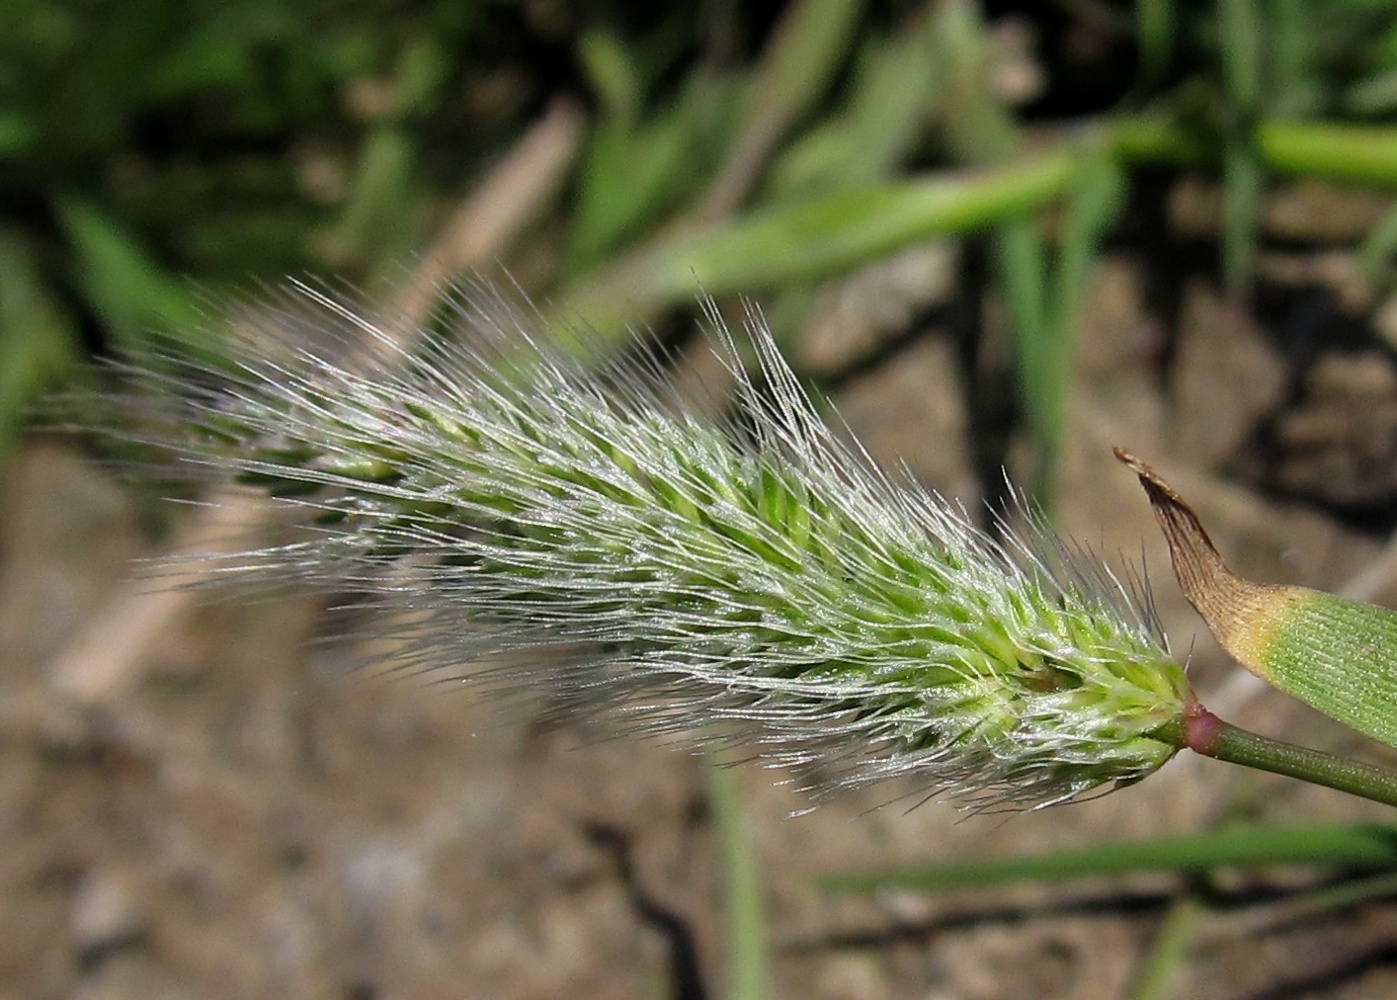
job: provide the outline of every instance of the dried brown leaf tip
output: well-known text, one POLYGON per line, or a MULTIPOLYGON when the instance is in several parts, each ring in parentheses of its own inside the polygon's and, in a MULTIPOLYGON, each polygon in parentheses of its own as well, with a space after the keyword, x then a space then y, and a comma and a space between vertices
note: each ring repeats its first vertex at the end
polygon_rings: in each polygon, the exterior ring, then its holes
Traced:
POLYGON ((1168 544, 1175 573, 1181 588, 1228 654, 1253 673, 1338 720, 1388 744, 1397 746, 1397 612, 1300 587, 1256 583, 1239 577, 1227 567, 1193 509, 1152 468, 1119 446, 1114 455, 1138 475, 1168 544))
POLYGON ((1194 510, 1154 469, 1123 448, 1114 448, 1115 457, 1135 472, 1144 489, 1169 547, 1175 574, 1186 597, 1204 619, 1225 650, 1244 666, 1264 677, 1260 653, 1274 625, 1274 621, 1294 597, 1295 588, 1261 585, 1239 578, 1225 564, 1194 510))

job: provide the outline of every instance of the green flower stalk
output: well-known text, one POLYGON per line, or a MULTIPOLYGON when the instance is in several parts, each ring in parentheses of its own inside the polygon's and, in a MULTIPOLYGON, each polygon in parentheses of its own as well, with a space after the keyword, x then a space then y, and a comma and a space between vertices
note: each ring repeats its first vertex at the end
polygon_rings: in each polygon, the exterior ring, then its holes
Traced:
POLYGON ((220 577, 361 589, 394 611, 378 629, 402 639, 394 667, 547 695, 559 711, 614 715, 628 732, 743 746, 822 792, 911 775, 928 791, 972 804, 1046 805, 1147 776, 1172 756, 1191 693, 1181 668, 1171 660, 1144 598, 1037 527, 993 541, 956 508, 900 474, 885 474, 821 420, 757 314, 749 311, 744 332, 759 363, 751 376, 711 305, 718 352, 736 378, 737 417, 715 424, 682 404, 647 361, 582 359, 553 350, 530 331, 538 325, 481 286, 455 288, 432 326, 450 336, 418 334, 407 347, 347 302, 299 285, 236 329, 231 366, 201 362, 175 349, 126 368, 142 389, 123 400, 129 433, 170 450, 202 478, 233 477, 262 486, 277 503, 310 507, 318 516, 299 538, 222 559, 220 577))

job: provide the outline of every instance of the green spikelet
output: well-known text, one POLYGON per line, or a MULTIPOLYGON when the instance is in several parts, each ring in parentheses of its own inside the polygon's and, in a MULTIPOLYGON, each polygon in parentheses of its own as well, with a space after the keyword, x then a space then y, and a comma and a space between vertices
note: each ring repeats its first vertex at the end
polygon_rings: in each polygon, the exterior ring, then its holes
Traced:
POLYGON ((741 744, 824 790, 913 775, 928 790, 983 803, 1047 804, 1152 773, 1175 752, 1158 731, 1179 719, 1190 697, 1186 679, 1132 591, 1047 536, 993 543, 943 499, 879 471, 823 424, 755 313, 745 327, 760 364, 754 378, 742 372, 733 343, 712 313, 721 355, 737 377, 741 422, 721 426, 702 420, 661 387, 657 372, 637 362, 590 363, 556 353, 529 336, 529 321, 479 285, 456 288, 446 317, 453 336, 418 336, 407 350, 338 298, 297 285, 244 330, 231 369, 169 357, 138 360, 126 370, 144 388, 123 403, 143 438, 173 450, 198 475, 254 481, 283 503, 313 506, 319 522, 300 539, 231 556, 221 577, 362 589, 413 618, 397 665, 514 689, 535 687, 567 711, 614 714, 631 731, 741 744), (374 361, 350 363, 366 336, 375 342, 374 361))

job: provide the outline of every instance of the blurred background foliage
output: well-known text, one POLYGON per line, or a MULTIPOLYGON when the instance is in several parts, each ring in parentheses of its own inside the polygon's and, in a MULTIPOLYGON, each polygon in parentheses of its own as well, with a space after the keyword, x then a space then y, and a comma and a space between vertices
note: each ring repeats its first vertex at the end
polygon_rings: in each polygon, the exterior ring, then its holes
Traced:
MULTIPOLYGON (((957 0, 837 0, 566 3, 561 0, 361 0, 357 2, 14 0, 0 15, 0 470, 35 397, 81 374, 84 356, 127 349, 161 328, 200 329, 200 301, 295 273, 334 275, 364 287, 405 275, 474 182, 559 97, 585 107, 585 138, 562 192, 541 223, 493 255, 531 293, 562 304, 606 335, 692 307, 694 291, 760 294, 781 337, 803 328, 820 285, 937 237, 960 236, 956 292, 979 330, 984 300, 1001 303, 1017 393, 1000 420, 1028 441, 1029 481, 1050 496, 1075 327, 1093 258, 1107 241, 1136 250, 1157 286, 1181 269, 1159 227, 1169 180, 1191 170, 1218 179, 1223 198, 1217 227, 1191 268, 1212 271, 1243 307, 1253 300, 1260 200, 1274 177, 1296 175, 1382 189, 1397 185, 1397 11, 1385 0, 1064 0, 1046 3, 957 0)), ((1361 255, 1374 286, 1391 289, 1397 214, 1375 218, 1361 255)), ((1005 461, 1008 430, 984 436, 978 462, 987 473, 1005 461)), ((1154 287, 1151 300, 1166 320, 1178 289, 1154 287)))

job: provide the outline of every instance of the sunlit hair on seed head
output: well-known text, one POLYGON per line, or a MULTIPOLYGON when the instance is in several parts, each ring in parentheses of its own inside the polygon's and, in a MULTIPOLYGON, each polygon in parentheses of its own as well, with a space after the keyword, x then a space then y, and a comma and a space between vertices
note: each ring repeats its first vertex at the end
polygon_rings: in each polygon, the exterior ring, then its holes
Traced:
POLYGON ((1174 752, 1155 732, 1179 715, 1188 687, 1141 602, 1104 570, 1088 567, 1039 527, 993 542, 958 508, 899 474, 886 474, 823 421, 753 308, 736 338, 707 303, 715 350, 734 376, 737 420, 710 420, 679 400, 653 363, 553 348, 536 315, 479 282, 454 286, 428 329, 380 321, 341 295, 294 284, 232 326, 228 363, 200 362, 174 348, 123 366, 140 391, 124 398, 134 435, 173 451, 198 476, 252 482, 280 503, 310 507, 317 522, 292 542, 252 548, 222 560, 222 577, 366 591, 386 607, 381 631, 399 638, 393 667, 543 693, 563 712, 609 716, 622 731, 737 747, 792 772, 817 793, 904 777, 969 804, 1045 805, 1148 775, 1174 752))

